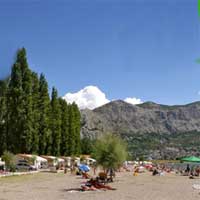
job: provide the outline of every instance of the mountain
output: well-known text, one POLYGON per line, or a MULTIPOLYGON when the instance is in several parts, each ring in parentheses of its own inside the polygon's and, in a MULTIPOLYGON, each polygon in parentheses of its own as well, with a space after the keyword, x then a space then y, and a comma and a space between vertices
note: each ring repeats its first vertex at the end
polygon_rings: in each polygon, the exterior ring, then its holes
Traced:
POLYGON ((190 103, 192 104, 170 106, 157 104, 153 102, 148 102, 137 105, 132 105, 121 100, 117 100, 92 110, 85 109, 81 111, 82 119, 82 126, 81 133, 83 137, 88 137, 94 139, 108 132, 119 135, 127 141, 129 150, 132 156, 139 157, 150 157, 158 159, 164 158, 169 159, 192 154, 196 155, 200 155, 200 102, 190 103))

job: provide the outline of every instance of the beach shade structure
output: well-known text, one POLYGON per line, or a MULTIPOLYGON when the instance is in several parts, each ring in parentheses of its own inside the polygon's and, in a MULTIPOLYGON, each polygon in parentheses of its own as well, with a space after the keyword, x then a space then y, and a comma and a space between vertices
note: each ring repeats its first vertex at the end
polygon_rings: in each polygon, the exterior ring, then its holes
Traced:
POLYGON ((89 166, 84 164, 80 164, 79 166, 79 170, 86 172, 90 171, 90 167, 89 166))
POLYGON ((184 157, 180 159, 180 161, 185 162, 200 162, 200 158, 193 156, 189 156, 191 157, 184 157))

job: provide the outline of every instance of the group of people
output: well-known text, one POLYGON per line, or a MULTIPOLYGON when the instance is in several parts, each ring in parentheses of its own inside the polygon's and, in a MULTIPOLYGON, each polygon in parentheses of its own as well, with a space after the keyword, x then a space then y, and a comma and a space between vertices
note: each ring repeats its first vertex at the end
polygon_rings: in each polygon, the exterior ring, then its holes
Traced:
POLYGON ((188 163, 185 169, 177 168, 172 168, 168 167, 168 168, 164 165, 159 166, 155 166, 151 171, 153 176, 158 175, 164 175, 165 172, 169 172, 174 171, 178 174, 186 176, 190 176, 188 177, 193 178, 196 176, 199 176, 200 174, 200 166, 194 166, 194 164, 191 168, 189 164, 188 163))
POLYGON ((189 178, 194 178, 195 176, 199 176, 200 174, 200 166, 195 166, 197 167, 193 166, 191 168, 189 164, 187 164, 186 168, 184 170, 180 170, 180 173, 183 175, 191 177, 189 178))
POLYGON ((109 170, 106 172, 101 172, 98 174, 100 175, 95 178, 94 178, 88 173, 84 171, 79 170, 77 174, 83 176, 81 177, 88 180, 84 182, 83 181, 80 188, 74 188, 68 189, 66 190, 70 192, 73 191, 88 191, 105 190, 115 190, 115 188, 113 188, 105 183, 109 182, 107 181, 111 182, 114 180, 109 178, 111 174, 111 178, 115 177, 114 170, 109 170))
POLYGON ((104 184, 100 181, 99 177, 95 177, 97 178, 92 178, 90 179, 86 182, 81 185, 81 187, 83 191, 98 190, 114 190, 116 189, 111 187, 111 186, 104 184))

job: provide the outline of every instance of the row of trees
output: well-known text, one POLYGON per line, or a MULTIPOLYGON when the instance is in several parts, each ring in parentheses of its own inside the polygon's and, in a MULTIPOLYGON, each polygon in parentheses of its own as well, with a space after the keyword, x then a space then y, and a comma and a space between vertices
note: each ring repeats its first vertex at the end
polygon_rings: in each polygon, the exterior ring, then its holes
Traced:
POLYGON ((59 98, 56 88, 52 88, 51 98, 49 97, 48 84, 43 73, 39 76, 29 68, 26 56, 26 50, 23 48, 17 52, 16 60, 12 67, 11 75, 6 79, 0 81, 0 155, 6 150, 16 153, 33 153, 50 155, 76 155, 80 153, 81 144, 80 143, 80 113, 76 104, 67 104, 67 102, 61 98, 59 98))

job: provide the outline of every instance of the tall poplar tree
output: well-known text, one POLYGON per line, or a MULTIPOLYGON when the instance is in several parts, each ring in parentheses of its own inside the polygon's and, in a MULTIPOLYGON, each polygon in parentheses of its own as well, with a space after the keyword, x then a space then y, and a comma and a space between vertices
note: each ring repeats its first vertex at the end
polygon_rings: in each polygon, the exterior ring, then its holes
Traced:
POLYGON ((32 73, 28 66, 28 64, 26 56, 26 52, 25 48, 23 48, 19 50, 17 54, 17 58, 16 63, 18 63, 20 65, 22 76, 22 106, 23 104, 22 114, 21 119, 22 117, 22 127, 20 141, 21 139, 20 146, 21 144, 20 151, 20 152, 25 153, 30 153, 31 151, 31 145, 32 141, 31 141, 33 133, 33 121, 32 102, 32 73))
POLYGON ((80 119, 81 117, 78 107, 74 102, 71 106, 72 106, 72 107, 74 118, 73 123, 72 121, 75 130, 74 134, 74 138, 75 142, 73 143, 75 143, 74 152, 75 155, 79 155, 81 151, 81 147, 80 134, 80 123, 81 119, 80 119))
POLYGON ((10 77, 4 81, 0 81, 0 154, 7 150, 13 153, 34 153, 59 156, 60 155, 76 155, 80 154, 80 113, 76 104, 74 103, 70 105, 65 100, 58 98, 58 94, 55 88, 52 89, 52 94, 50 100, 48 89, 48 84, 43 74, 42 73, 38 79, 38 75, 30 70, 28 65, 25 48, 23 48, 18 50, 15 61, 13 65, 10 77))
POLYGON ((59 103, 57 90, 53 87, 52 91, 51 100, 51 116, 50 123, 51 131, 52 143, 52 147, 51 151, 52 155, 57 156, 61 155, 60 154, 60 150, 61 136, 61 116, 60 105, 59 103))
POLYGON ((8 94, 8 119, 9 117, 8 125, 8 129, 7 142, 9 145, 8 150, 14 153, 18 153, 20 152, 21 134, 23 120, 22 122, 23 111, 22 96, 23 96, 22 85, 22 75, 20 65, 21 64, 15 63, 12 68, 11 77, 11 79, 9 83, 8 94))
POLYGON ((31 72, 28 66, 26 55, 26 50, 23 48, 18 50, 15 63, 12 68, 11 77, 9 84, 8 95, 8 113, 9 117, 8 128, 9 126, 8 133, 8 138, 9 148, 12 152, 17 153, 21 152, 26 153, 30 152, 31 139, 32 131, 32 110, 31 81, 31 72))
POLYGON ((7 105, 6 107, 7 101, 6 97, 7 95, 7 85, 6 81, 1 81, 0 79, 0 154, 1 156, 6 149, 7 147, 6 141, 7 143, 7 125, 6 127, 7 123, 7 105))
POLYGON ((40 75, 39 84, 39 98, 38 102, 39 118, 38 132, 39 140, 39 151, 38 151, 40 155, 45 154, 50 154, 51 149, 51 138, 49 126, 49 122, 50 104, 50 100, 48 90, 48 84, 43 74, 40 75))
POLYGON ((75 115, 72 105, 69 105, 69 140, 68 140, 69 142, 67 150, 67 154, 70 155, 75 155, 76 150, 75 149, 76 131, 75 122, 74 124, 75 119, 75 115))
POLYGON ((39 149, 39 122, 40 118, 39 101, 39 79, 37 73, 32 72, 32 101, 33 119, 33 128, 31 140, 31 152, 36 153, 38 153, 39 149))
POLYGON ((68 107, 67 103, 64 99, 60 98, 59 97, 59 101, 61 110, 61 136, 60 151, 61 155, 66 156, 68 153, 69 139, 69 118, 68 107))

